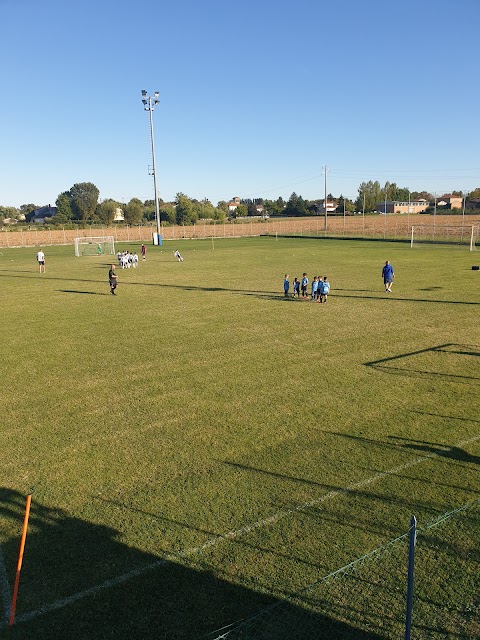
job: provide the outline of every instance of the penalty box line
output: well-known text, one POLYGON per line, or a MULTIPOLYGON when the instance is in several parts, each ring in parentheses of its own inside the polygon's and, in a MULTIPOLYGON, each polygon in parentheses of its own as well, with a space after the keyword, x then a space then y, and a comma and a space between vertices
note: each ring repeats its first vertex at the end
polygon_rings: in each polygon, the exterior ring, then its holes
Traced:
MULTIPOLYGON (((27 622, 45 614, 65 607, 107 589, 118 586, 134 578, 138 577, 179 559, 197 555, 223 542, 239 538, 258 529, 274 524, 289 516, 306 510, 334 498, 368 486, 388 476, 396 474, 440 456, 436 453, 429 453, 398 466, 392 468, 355 483, 347 487, 330 491, 319 498, 286 510, 282 510, 268 517, 222 535, 212 537, 205 543, 195 547, 187 548, 175 553, 168 554, 162 559, 130 571, 72 595, 58 600, 34 610, 17 616, 16 623, 27 622)), ((480 434, 472 438, 453 445, 458 448, 472 443, 480 439, 480 434)), ((0 623, 0 628, 6 626, 0 623)))

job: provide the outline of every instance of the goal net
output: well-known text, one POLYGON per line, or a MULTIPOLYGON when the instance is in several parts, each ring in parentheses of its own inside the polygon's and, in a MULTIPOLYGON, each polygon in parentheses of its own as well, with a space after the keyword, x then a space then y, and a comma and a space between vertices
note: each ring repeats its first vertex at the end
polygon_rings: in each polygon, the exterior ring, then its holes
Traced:
POLYGON ((437 225, 432 224, 428 225, 412 225, 411 230, 411 248, 417 243, 423 243, 455 244, 468 246, 471 251, 475 250, 479 235, 479 227, 474 225, 437 225))
POLYGON ((75 238, 75 254, 77 257, 81 256, 104 255, 115 255, 114 236, 102 236, 100 237, 85 237, 75 238))

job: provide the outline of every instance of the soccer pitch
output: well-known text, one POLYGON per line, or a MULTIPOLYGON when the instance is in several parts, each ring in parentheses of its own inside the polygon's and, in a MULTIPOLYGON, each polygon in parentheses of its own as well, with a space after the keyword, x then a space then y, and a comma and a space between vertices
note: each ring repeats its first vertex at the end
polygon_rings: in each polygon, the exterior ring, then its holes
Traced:
MULTIPOLYGON (((318 579, 406 531, 412 514, 422 523, 479 498, 480 420, 478 406, 480 371, 480 274, 470 269, 478 255, 463 248, 362 241, 254 238, 176 242, 148 248, 147 260, 136 269, 118 269, 117 296, 110 296, 108 281, 109 256, 75 257, 72 246, 46 247, 46 274, 38 274, 34 249, 3 249, 0 264, 4 336, 0 344, 2 375, 0 446, 0 590, 4 620, 14 578, 26 493, 34 493, 21 578, 16 620, 10 638, 158 638, 197 639, 296 593, 318 579), (327 275, 332 287, 327 305, 283 298, 283 274, 301 278, 327 275), (396 273, 392 294, 385 294, 380 270, 388 258, 396 273), (179 264, 172 253, 177 248, 186 259, 179 264)), ((357 634, 346 609, 337 619, 354 628, 331 637, 390 637, 357 634)), ((139 243, 117 246, 138 251, 139 243)), ((478 534, 478 514, 470 529, 478 534)))

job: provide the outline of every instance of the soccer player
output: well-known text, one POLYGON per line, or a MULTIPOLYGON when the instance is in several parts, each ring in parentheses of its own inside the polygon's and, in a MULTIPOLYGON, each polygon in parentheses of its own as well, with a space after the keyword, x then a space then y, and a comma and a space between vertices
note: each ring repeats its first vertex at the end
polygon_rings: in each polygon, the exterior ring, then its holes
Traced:
POLYGON ((141 247, 141 251, 142 259, 145 260, 146 260, 146 248, 145 244, 142 244, 141 247))
POLYGON ((317 279, 318 282, 316 296, 316 301, 319 302, 321 301, 321 289, 322 277, 318 276, 317 279))
POLYGON ((392 292, 392 288, 393 280, 395 276, 393 267, 388 260, 387 260, 382 270, 382 275, 384 282, 386 292, 392 292))
POLYGON ((308 294, 307 290, 308 284, 308 280, 307 273, 303 273, 301 284, 302 299, 308 298, 308 294))
POLYGON ((311 291, 312 301, 315 301, 316 295, 317 295, 318 283, 317 277, 315 276, 312 282, 311 287, 311 291))
POLYGON ((117 276, 115 272, 115 266, 113 263, 109 271, 109 280, 110 288, 112 295, 116 295, 115 291, 117 284, 117 276))
POLYGON ((324 276, 323 280, 320 284, 320 302, 327 303, 327 299, 330 289, 330 284, 328 281, 327 276, 324 276))
POLYGON ((294 278, 293 287, 293 298, 297 297, 298 299, 300 296, 300 283, 296 277, 294 278))
POLYGON ((174 253, 175 256, 179 262, 183 261, 184 260, 179 251, 177 249, 174 253))
POLYGON ((36 255, 40 273, 45 273, 45 256, 44 252, 40 249, 37 253, 36 255))
POLYGON ((284 296, 287 297, 288 297, 290 285, 289 280, 289 275, 287 274, 285 274, 284 285, 284 296))

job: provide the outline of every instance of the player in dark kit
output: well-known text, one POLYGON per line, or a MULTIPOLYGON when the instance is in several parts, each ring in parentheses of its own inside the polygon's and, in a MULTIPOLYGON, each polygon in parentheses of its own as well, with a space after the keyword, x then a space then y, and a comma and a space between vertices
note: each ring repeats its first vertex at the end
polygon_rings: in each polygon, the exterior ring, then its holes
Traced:
POLYGON ((115 291, 117 284, 117 276, 115 272, 115 266, 113 263, 109 271, 109 280, 110 288, 112 295, 116 295, 115 291))

